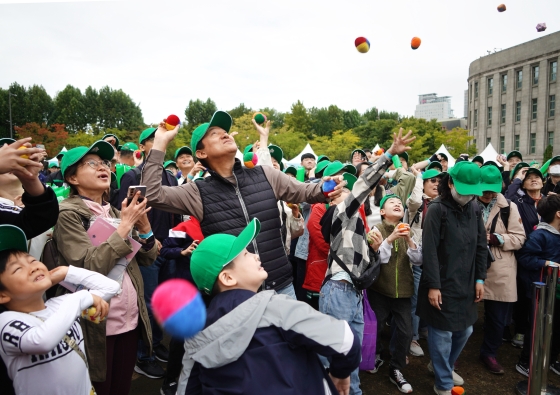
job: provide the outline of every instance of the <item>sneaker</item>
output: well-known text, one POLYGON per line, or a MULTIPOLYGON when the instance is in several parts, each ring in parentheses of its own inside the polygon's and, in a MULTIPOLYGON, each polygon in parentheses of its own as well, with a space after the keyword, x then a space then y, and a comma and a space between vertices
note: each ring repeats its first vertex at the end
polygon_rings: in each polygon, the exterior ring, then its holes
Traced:
POLYGON ((378 354, 376 355, 375 368, 372 370, 365 371, 371 374, 374 374, 378 372, 379 368, 383 365, 384 361, 381 359, 380 354, 378 354))
POLYGON ((147 361, 137 361, 137 362, 134 368, 134 371, 149 378, 156 379, 162 378, 165 373, 164 369, 154 360, 149 360, 147 361))
POLYGON ((413 391, 411 386, 406 380, 400 371, 401 370, 391 367, 390 366, 389 377, 390 381, 394 384, 396 385, 400 392, 405 393, 412 393, 413 391))
POLYGON ((560 375, 560 362, 558 361, 556 361, 550 365, 549 369, 555 373, 555 374, 560 375))
POLYGON ((504 374, 504 370, 502 366, 498 363, 495 357, 480 355, 479 359, 486 367, 491 373, 495 374, 500 375, 504 374))
MULTIPOLYGON (((454 386, 460 386, 464 385, 464 382, 463 378, 454 371, 452 373, 453 382, 454 386)), ((431 374, 435 375, 433 365, 431 360, 427 366, 428 370, 431 374)))
POLYGON ((176 395, 178 385, 176 381, 174 380, 170 380, 166 378, 163 382, 160 392, 161 395, 176 395))
POLYGON ((529 363, 527 362, 519 361, 516 365, 516 370, 521 374, 527 377, 529 377, 529 363))
POLYGON ((162 362, 167 363, 169 358, 169 351, 164 345, 160 344, 156 346, 153 348, 155 358, 162 362))
POLYGON ((434 388, 434 392, 438 395, 451 395, 451 390, 439 390, 434 384, 433 390, 434 388))
POLYGON ((418 342, 419 341, 413 340, 410 345, 409 353, 414 356, 420 357, 424 356, 424 353, 421 347, 418 342))
POLYGON ((515 347, 519 348, 523 348, 524 338, 524 334, 516 333, 514 337, 513 336, 512 345, 515 347))

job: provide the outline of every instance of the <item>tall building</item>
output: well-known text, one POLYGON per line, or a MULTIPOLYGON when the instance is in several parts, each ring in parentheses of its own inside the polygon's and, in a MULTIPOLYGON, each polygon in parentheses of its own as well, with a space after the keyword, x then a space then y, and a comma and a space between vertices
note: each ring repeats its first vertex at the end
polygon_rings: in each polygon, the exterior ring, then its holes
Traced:
POLYGON ((464 91, 464 108, 463 117, 466 118, 468 117, 468 89, 464 91))
POLYGON ((451 108, 451 96, 438 97, 434 92, 430 94, 419 95, 419 101, 416 107, 415 114, 415 118, 422 118, 428 120, 435 119, 439 120, 453 118, 453 111, 451 108))
POLYGON ((558 80, 558 63, 560 52, 560 31, 486 56, 471 63, 469 69, 468 124, 469 132, 474 138, 473 142, 480 153, 490 141, 499 153, 519 150, 526 160, 536 159, 540 161, 547 146, 552 145, 554 154, 560 154, 560 139, 555 137, 555 132, 560 133, 560 114, 556 117, 557 107, 556 103, 560 96, 560 84, 558 80))

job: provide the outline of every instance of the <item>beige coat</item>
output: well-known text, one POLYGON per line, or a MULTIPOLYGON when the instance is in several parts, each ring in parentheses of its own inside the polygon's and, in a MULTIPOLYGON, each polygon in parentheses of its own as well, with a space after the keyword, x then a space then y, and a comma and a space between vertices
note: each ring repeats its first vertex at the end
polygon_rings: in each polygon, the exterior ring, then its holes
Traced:
MULTIPOLYGON (((105 242, 96 247, 92 245, 83 225, 82 218, 90 218, 92 213, 80 197, 74 196, 63 201, 60 205, 60 211, 59 218, 54 230, 53 238, 56 242, 59 253, 59 265, 71 265, 83 268, 107 275, 119 259, 130 253, 132 249, 129 241, 124 241, 116 232, 105 242)), ((106 373, 106 322, 96 324, 86 320, 80 320, 84 336, 90 376, 92 381, 99 382, 105 381, 106 373)), ((144 297, 144 287, 141 273, 138 265, 149 266, 155 261, 157 254, 157 247, 155 244, 149 252, 140 249, 127 267, 127 271, 136 290, 139 313, 138 325, 141 330, 140 334, 146 343, 151 345, 151 329, 144 297)), ((120 212, 112 207, 110 213, 112 218, 120 218, 120 212)))
MULTIPOLYGON (((516 286, 517 264, 514 252, 522 247, 526 238, 520 215, 517 207, 515 203, 511 202, 508 229, 506 229, 501 217, 498 217, 495 232, 503 237, 505 243, 501 246, 492 246, 491 250, 496 260, 491 265, 487 272, 487 277, 484 288, 485 290, 484 299, 505 302, 513 302, 517 301, 517 290, 516 286)), ((502 194, 498 194, 497 202, 492 209, 488 218, 485 224, 486 230, 489 233, 494 216, 499 215, 500 208, 507 206, 507 200, 502 194)))

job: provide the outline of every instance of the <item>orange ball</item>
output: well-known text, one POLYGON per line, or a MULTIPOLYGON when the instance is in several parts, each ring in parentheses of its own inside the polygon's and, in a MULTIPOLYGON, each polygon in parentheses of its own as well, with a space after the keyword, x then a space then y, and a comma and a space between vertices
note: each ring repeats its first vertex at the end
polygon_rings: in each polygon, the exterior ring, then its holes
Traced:
POLYGON ((452 395, 461 395, 465 394, 465 392, 464 388, 458 386, 454 386, 456 387, 453 387, 452 392, 451 390, 452 395))
POLYGON ((418 49, 421 44, 421 39, 418 37, 413 37, 411 41, 411 48, 414 50, 418 49))
POLYGON ((404 223, 401 223, 396 227, 401 230, 406 229, 408 228, 408 224, 404 223))
MULTIPOLYGON (((20 156, 24 159, 29 159, 29 156, 25 154, 21 155, 20 156)), ((23 150, 28 148, 25 146, 21 146, 17 149, 19 150, 23 150)))

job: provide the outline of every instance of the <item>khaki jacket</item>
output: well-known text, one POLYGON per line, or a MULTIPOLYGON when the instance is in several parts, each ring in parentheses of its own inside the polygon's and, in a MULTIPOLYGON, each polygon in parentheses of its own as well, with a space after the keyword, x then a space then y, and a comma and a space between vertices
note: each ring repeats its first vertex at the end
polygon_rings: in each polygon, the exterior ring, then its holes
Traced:
MULTIPOLYGON (((116 232, 111 235, 108 240, 97 247, 92 246, 81 219, 88 219, 93 215, 80 197, 72 196, 60 203, 60 214, 53 234, 59 253, 59 265, 71 265, 84 268, 106 275, 114 266, 118 259, 127 255, 132 251, 130 242, 123 240, 116 232)), ((91 380, 95 382, 104 382, 106 375, 106 326, 104 321, 98 325, 86 320, 80 320, 85 340, 85 344, 91 380)), ((137 292, 139 313, 139 324, 141 335, 145 342, 151 346, 151 329, 144 297, 144 287, 139 265, 148 266, 153 263, 157 255, 157 247, 155 243, 153 248, 147 252, 140 249, 127 267, 127 271, 137 292)), ((113 218, 120 218, 120 212, 112 206, 110 213, 113 218)), ((136 349, 130 351, 135 353, 136 349)))
POLYGON ((495 232, 503 237, 505 243, 501 246, 492 246, 491 250, 496 260, 491 265, 487 272, 484 289, 485 288, 484 299, 505 302, 513 302, 517 301, 517 290, 516 285, 517 267, 517 263, 514 252, 522 247, 525 242, 526 238, 520 215, 517 207, 515 203, 511 202, 508 224, 507 230, 499 214, 500 209, 507 206, 507 200, 502 194, 498 194, 497 201, 491 211, 485 226, 487 233, 489 233, 494 216, 499 215, 497 222, 495 232))

